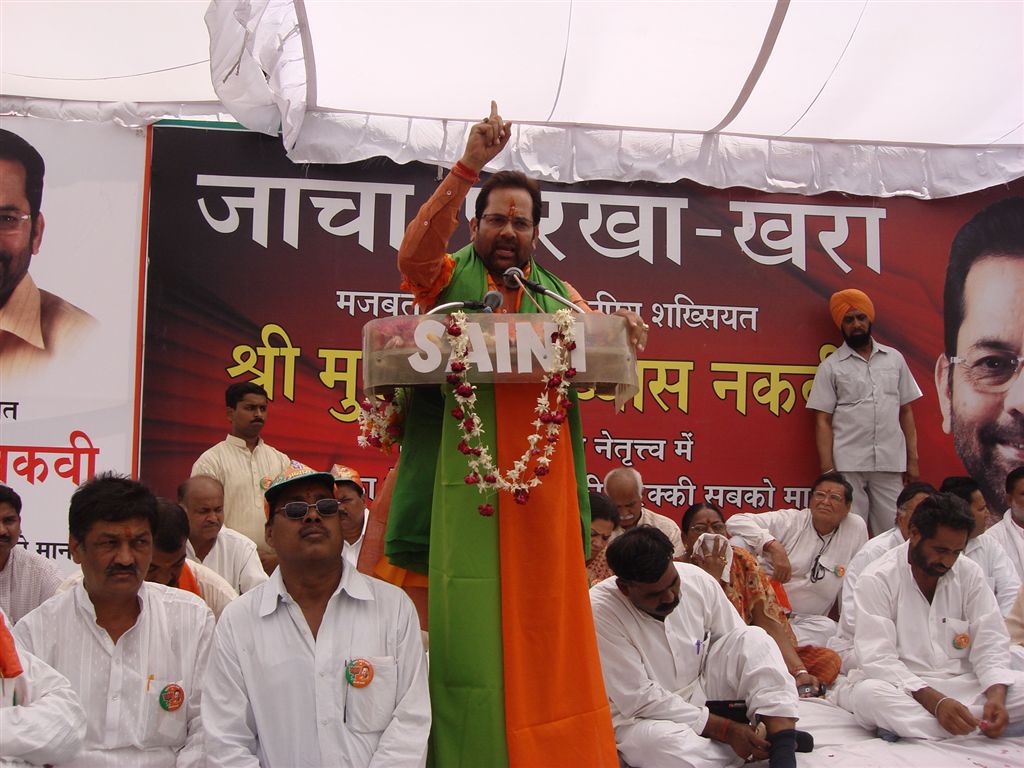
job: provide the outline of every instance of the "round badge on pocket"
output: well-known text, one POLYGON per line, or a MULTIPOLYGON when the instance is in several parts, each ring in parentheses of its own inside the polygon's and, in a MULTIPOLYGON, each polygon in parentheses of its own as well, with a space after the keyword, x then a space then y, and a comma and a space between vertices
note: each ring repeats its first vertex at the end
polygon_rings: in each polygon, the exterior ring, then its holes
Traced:
POLYGON ((346 680, 353 688, 363 688, 369 685, 373 679, 374 675, 373 665, 367 659, 355 659, 346 664, 345 674, 346 680))
POLYGON ((181 708, 185 701, 185 693, 182 687, 176 684, 169 684, 162 689, 159 696, 159 703, 162 709, 168 712, 174 712, 181 708))
POLYGON ((970 645, 971 639, 968 633, 959 633, 954 636, 952 643, 953 647, 957 650, 964 650, 970 645))

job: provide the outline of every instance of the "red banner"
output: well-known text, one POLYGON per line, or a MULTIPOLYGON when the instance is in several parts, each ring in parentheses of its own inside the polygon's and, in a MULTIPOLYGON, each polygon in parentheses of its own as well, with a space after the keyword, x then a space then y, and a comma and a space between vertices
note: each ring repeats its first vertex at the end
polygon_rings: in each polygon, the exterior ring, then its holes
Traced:
MULTIPOLYGON (((808 484, 818 473, 812 414, 805 405, 816 366, 843 339, 827 313, 829 294, 852 286, 867 291, 876 306, 875 338, 902 351, 925 396, 914 403, 923 478, 934 482, 963 471, 941 417, 933 373, 942 348, 942 285, 952 237, 978 211, 995 200, 1024 191, 1024 183, 954 199, 931 201, 767 194, 743 189, 715 190, 684 182, 673 185, 601 182, 565 186, 544 184, 545 213, 536 257, 602 311, 633 308, 651 325, 650 341, 639 360, 640 393, 617 414, 610 403, 591 396, 582 406, 592 487, 615 465, 635 466, 644 476, 648 504, 677 519, 688 503, 708 497, 721 502, 727 514, 805 505, 808 484)), ((395 257, 405 226, 436 186, 440 170, 419 164, 399 166, 382 159, 347 166, 296 166, 285 158, 279 140, 240 131, 200 130, 170 126, 154 128, 153 145, 141 469, 145 480, 167 495, 188 475, 194 458, 227 433, 222 393, 230 382, 254 379, 266 387, 272 402, 263 436, 271 445, 312 466, 353 465, 372 486, 395 460, 356 446, 362 327, 368 320, 413 312, 409 295, 401 290, 395 257)), ((453 251, 469 240, 465 220, 449 246, 453 251)))

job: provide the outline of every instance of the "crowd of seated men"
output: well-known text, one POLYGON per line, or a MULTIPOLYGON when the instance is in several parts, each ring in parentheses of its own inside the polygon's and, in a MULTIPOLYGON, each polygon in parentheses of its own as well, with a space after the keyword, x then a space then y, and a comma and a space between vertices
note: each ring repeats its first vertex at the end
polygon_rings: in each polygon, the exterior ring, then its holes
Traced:
MULTIPOLYGON (((424 765, 431 720, 425 653, 416 607, 404 592, 355 568, 368 517, 359 473, 337 465, 323 472, 290 459, 279 473, 262 481, 266 544, 274 556, 270 573, 256 543, 224 525, 224 483, 201 473, 181 483, 176 501, 156 497, 143 483, 108 472, 83 484, 70 499, 69 554, 81 570, 63 581, 19 546, 21 501, 15 490, 0 486, 0 610, 0 758, 15 764, 162 766, 333 764, 340 754, 352 765, 424 765)), ((813 748, 813 734, 799 730, 799 699, 823 697, 884 738, 940 739, 975 733, 998 739, 1024 722, 1024 596, 1018 570, 1002 539, 984 530, 989 510, 969 477, 908 485, 898 498, 891 528, 868 540, 864 522, 850 512, 853 489, 839 472, 824 473, 811 485, 808 508, 730 516, 707 500, 685 510, 679 525, 643 506, 643 477, 631 468, 608 475, 607 494, 591 493, 591 545, 587 573, 604 678, 620 757, 629 767, 737 765, 748 759, 766 759, 773 768, 796 765, 796 753, 813 748)), ((1009 535, 1024 536, 1024 466, 1007 477, 1009 535)))
MULTIPOLYGON (((769 758, 769 765, 785 765, 779 744, 788 744, 790 727, 779 727, 778 718, 792 717, 792 700, 822 696, 883 739, 940 739, 980 732, 993 739, 1010 732, 1020 736, 1024 715, 1024 603, 1022 579, 1001 539, 985 530, 989 512, 977 484, 968 477, 945 478, 938 489, 922 481, 908 484, 897 499, 892 528, 868 540, 863 520, 850 512, 854 490, 840 472, 823 473, 812 485, 807 508, 725 516, 713 502, 697 502, 683 513, 681 527, 684 555, 673 559, 676 545, 653 524, 642 523, 622 532, 612 499, 593 493, 592 551, 587 566, 604 673, 621 756, 631 766, 733 765, 742 759, 769 758), (738 625, 768 645, 735 646, 738 625), (735 704, 733 722, 722 722, 722 702, 735 704), (721 620, 721 604, 732 605, 728 623, 721 620), (778 687, 784 680, 789 702, 778 687)), ((1024 537, 1024 466, 1011 471, 1005 484, 1010 505, 1003 520, 1011 536, 1024 537)), ((642 496, 642 479, 635 473, 636 492, 642 496)), ((795 729, 797 749, 807 742, 795 729)))

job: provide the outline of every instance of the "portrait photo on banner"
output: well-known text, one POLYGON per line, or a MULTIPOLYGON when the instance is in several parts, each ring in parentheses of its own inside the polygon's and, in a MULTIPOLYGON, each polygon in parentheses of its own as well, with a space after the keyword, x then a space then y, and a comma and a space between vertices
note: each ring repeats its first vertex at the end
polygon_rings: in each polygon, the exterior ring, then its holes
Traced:
POLYGON ((0 190, 3 219, 0 246, 0 481, 14 488, 23 500, 22 545, 56 560, 64 571, 73 568, 67 556, 67 501, 78 484, 102 469, 131 472, 138 343, 140 240, 145 164, 145 132, 116 126, 29 118, 1 117, 0 122, 0 190))

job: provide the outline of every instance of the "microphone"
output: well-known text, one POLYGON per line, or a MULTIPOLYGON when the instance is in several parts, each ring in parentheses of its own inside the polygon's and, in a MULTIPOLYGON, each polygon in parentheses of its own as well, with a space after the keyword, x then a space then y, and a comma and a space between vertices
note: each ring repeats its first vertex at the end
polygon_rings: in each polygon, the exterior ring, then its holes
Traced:
POLYGON ((493 290, 485 293, 482 300, 483 308, 483 312, 490 313, 500 308, 503 302, 503 296, 499 291, 493 290))
POLYGON ((489 291, 483 296, 482 301, 458 301, 448 302, 437 306, 425 313, 427 315, 441 313, 451 310, 460 310, 481 311, 487 313, 491 313, 502 305, 503 301, 502 294, 498 291, 489 291))
POLYGON ((527 279, 523 270, 517 267, 509 267, 502 275, 502 279, 505 286, 510 289, 515 289, 519 287, 528 288, 532 291, 546 296, 551 298, 571 309, 585 315, 584 310, 567 299, 537 283, 527 279))
POLYGON ((529 288, 535 292, 543 292, 545 289, 538 284, 527 279, 523 270, 517 267, 510 267, 504 271, 502 278, 504 285, 509 289, 513 290, 517 288, 521 285, 529 288))

